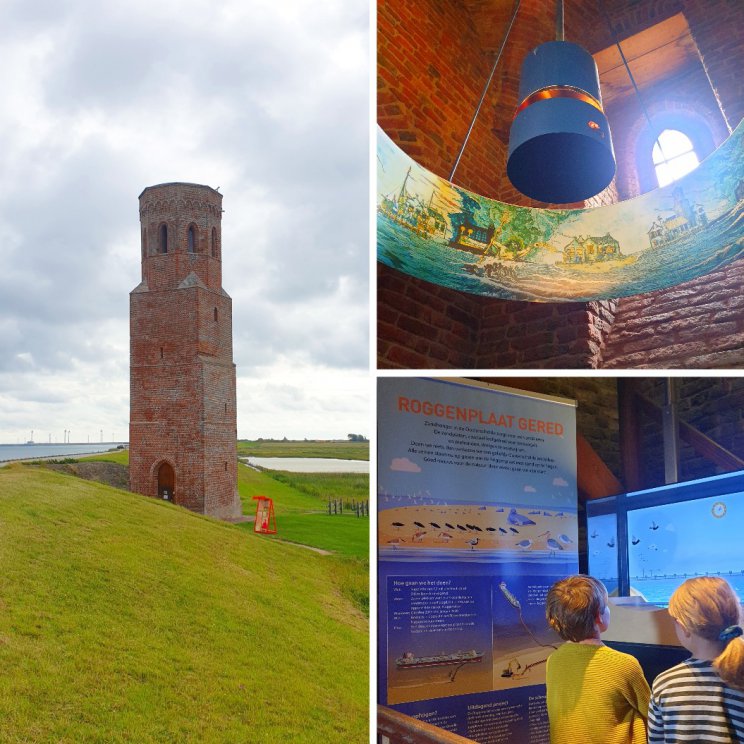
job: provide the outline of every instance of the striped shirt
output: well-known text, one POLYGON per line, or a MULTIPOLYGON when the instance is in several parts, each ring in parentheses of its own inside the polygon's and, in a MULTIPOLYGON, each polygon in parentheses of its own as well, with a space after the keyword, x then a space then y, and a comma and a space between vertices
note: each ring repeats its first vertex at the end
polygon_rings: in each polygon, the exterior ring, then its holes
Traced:
POLYGON ((730 687, 723 682, 711 662, 691 658, 658 675, 653 684, 648 724, 649 744, 739 744, 744 742, 744 692, 730 687))

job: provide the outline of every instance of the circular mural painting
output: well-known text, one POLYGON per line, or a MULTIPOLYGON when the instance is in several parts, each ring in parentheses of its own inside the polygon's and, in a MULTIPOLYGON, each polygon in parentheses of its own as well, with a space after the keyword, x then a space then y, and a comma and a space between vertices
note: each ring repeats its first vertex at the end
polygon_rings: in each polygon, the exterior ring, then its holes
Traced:
POLYGON ((641 196, 604 207, 589 209, 539 209, 515 206, 474 194, 427 171, 400 150, 378 126, 377 154, 377 260, 404 273, 457 290, 504 299, 550 302, 610 299, 666 288, 702 275, 737 258, 744 247, 744 120, 733 134, 693 172, 670 185, 641 196))

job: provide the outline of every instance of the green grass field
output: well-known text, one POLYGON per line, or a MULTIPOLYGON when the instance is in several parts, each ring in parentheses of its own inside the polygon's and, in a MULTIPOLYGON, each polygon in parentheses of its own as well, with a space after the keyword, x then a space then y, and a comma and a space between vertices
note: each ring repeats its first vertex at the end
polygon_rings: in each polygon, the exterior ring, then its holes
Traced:
POLYGON ((309 496, 240 465, 240 489, 244 504, 252 506, 253 487, 267 489, 275 502, 280 531, 337 551, 331 557, 197 515, 167 503, 36 467, 14 465, 0 470, 0 742, 267 742, 368 742, 368 622, 362 611, 368 573, 364 543, 368 538, 368 519, 330 519, 324 524, 307 509, 309 496))
POLYGON ((271 440, 255 441, 251 440, 237 440, 238 456, 275 457, 316 457, 346 459, 369 460, 369 443, 334 440, 330 441, 322 440, 289 441, 271 440))

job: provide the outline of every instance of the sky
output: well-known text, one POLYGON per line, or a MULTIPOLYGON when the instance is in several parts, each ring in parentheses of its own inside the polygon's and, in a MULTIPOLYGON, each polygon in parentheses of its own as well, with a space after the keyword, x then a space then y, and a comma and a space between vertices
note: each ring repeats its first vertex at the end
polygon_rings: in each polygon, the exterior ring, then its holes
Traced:
POLYGON ((366 0, 101 0, 4 0, 0 5, 0 57, 3 61, 4 104, 0 109, 0 372, 0 443, 36 442, 89 441, 128 439, 129 412, 129 294, 141 279, 138 196, 146 186, 175 180, 218 187, 223 196, 223 288, 232 296, 234 359, 237 367, 238 437, 345 438, 350 433, 369 435, 369 7, 366 0))

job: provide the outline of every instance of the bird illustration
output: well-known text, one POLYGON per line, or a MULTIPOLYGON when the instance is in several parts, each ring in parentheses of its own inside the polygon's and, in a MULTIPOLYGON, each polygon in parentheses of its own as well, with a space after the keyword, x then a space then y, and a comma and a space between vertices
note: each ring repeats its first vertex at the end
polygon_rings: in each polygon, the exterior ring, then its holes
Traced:
POLYGON ((595 530, 591 533, 590 537, 592 538, 596 538, 598 535, 597 531, 595 530))
POLYGON ((633 535, 631 541, 633 545, 637 545, 640 541, 641 540, 634 535, 633 535))
POLYGON ((482 532, 482 529, 476 525, 474 525, 473 524, 472 529, 479 532, 482 532))
POLYGON ((420 522, 416 521, 414 521, 414 525, 415 525, 422 529, 425 528, 425 525, 420 522))
POLYGON ((404 523, 399 522, 395 521, 397 522, 393 522, 392 525, 393 526, 397 528, 404 526, 404 523))
POLYGON ((555 553, 555 551, 559 550, 563 550, 563 547, 558 541, 551 537, 551 531, 548 530, 537 536, 546 538, 546 545, 551 552, 551 555, 555 553))
POLYGON ((614 538, 612 538, 607 542, 607 546, 611 548, 614 548, 615 546, 615 542, 614 538))
POLYGON ((474 550, 475 546, 479 544, 479 538, 475 537, 465 542, 471 546, 471 550, 474 550))
POLYGON ((651 530, 657 530, 659 527, 659 525, 655 523, 656 522, 652 520, 650 527, 651 530))
POLYGON ((558 539, 562 542, 567 544, 571 544, 574 542, 571 538, 564 534, 560 534, 558 539))
POLYGON ((547 546, 554 550, 563 550, 563 546, 556 540, 552 538, 548 538, 546 541, 547 546))
POLYGON ((533 510, 529 512, 528 513, 528 514, 533 515, 540 515, 541 511, 539 510, 533 510))
POLYGON ((513 533, 518 534, 519 534, 519 532, 516 528, 512 527, 509 528, 513 533))
POLYGON ((551 513, 547 511, 543 511, 543 515, 546 516, 552 516, 552 513, 551 513))
POLYGON ((499 531, 504 534, 508 534, 507 530, 503 528, 499 527, 499 531))
POLYGON ((524 539, 520 541, 515 544, 523 549, 528 549, 532 544, 532 540, 528 539, 524 539))
POLYGON ((493 532, 497 531, 495 530, 497 529, 492 527, 488 527, 487 526, 486 531, 493 532))
POLYGON ((432 522, 430 522, 430 525, 435 528, 437 529, 441 529, 439 524, 432 522))
POLYGON ((518 513, 515 508, 512 507, 508 516, 507 520, 510 524, 522 526, 527 525, 533 525, 537 523, 525 516, 518 513))
POLYGON ((449 528, 454 530, 455 528, 455 526, 449 523, 446 523, 445 521, 445 526, 449 528))
POLYGON ((462 531, 467 531, 467 529, 458 523, 456 527, 462 531))
POLYGON ((445 532, 440 532, 439 536, 438 537, 446 541, 448 541, 454 537, 450 534, 445 532))
POLYGON ((400 544, 405 542, 406 541, 401 538, 397 538, 387 541, 387 544, 392 545, 392 546, 395 550, 400 544))
POLYGON ((499 507, 498 509, 497 507, 495 511, 498 513, 501 512, 504 512, 504 508, 499 507))
POLYGON ((413 540, 417 542, 422 542, 423 538, 427 533, 426 531, 417 531, 413 536, 413 540))

